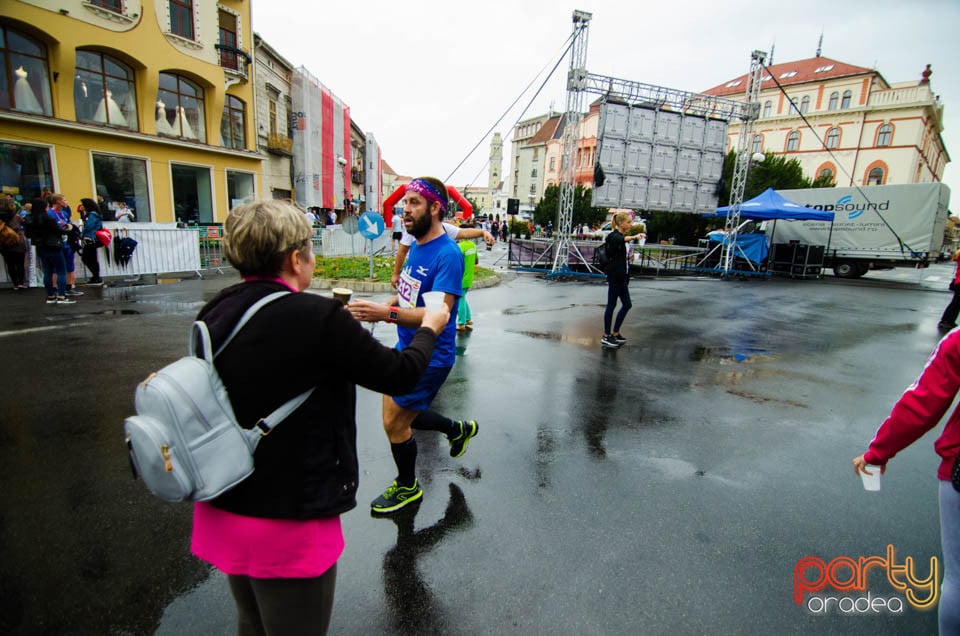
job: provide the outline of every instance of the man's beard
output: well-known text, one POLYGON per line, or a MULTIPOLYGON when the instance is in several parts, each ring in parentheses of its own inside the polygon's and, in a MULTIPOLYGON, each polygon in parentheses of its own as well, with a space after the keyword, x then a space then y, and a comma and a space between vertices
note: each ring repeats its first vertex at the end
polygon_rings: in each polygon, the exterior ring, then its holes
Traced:
POLYGON ((409 231, 409 233, 416 239, 421 238, 427 234, 431 228, 432 224, 432 217, 429 213, 429 208, 428 212, 419 217, 412 217, 413 222, 409 231))

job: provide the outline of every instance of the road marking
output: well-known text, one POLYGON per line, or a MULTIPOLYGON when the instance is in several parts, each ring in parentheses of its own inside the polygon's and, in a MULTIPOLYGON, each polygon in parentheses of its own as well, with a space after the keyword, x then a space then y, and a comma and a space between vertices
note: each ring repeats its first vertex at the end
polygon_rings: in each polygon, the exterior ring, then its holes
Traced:
POLYGON ((0 337, 13 336, 59 329, 64 328, 85 326, 92 323, 75 323, 68 325, 59 325, 24 329, 18 330, 0 332, 0 337))

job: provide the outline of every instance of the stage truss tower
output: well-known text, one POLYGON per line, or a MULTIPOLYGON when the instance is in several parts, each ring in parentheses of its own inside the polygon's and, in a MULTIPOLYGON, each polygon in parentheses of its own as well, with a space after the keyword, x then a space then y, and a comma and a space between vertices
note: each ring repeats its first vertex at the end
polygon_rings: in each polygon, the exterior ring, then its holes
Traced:
MULTIPOLYGON (((731 120, 738 119, 743 121, 728 214, 724 228, 733 234, 721 260, 724 274, 732 267, 736 234, 750 159, 748 152, 752 138, 753 121, 757 119, 760 111, 759 96, 765 52, 753 51, 751 58, 751 67, 747 82, 746 103, 738 101, 588 73, 586 69, 586 58, 589 24, 593 14, 583 11, 573 11, 573 41, 571 45, 564 123, 556 232, 553 248, 554 259, 549 277, 574 274, 567 262, 571 253, 592 270, 575 244, 572 224, 576 181, 575 151, 578 143, 584 93, 595 93, 606 99, 613 99, 632 104, 651 104, 685 113, 731 120)), ((542 252, 538 261, 550 251, 542 252)))
POLYGON ((556 223, 557 236, 552 274, 561 274, 569 270, 567 263, 567 256, 571 249, 578 251, 573 240, 572 226, 575 192, 575 181, 576 167, 574 163, 575 147, 578 142, 582 112, 583 94, 586 87, 586 56, 589 25, 592 14, 587 12, 575 10, 572 17, 573 23, 573 41, 571 45, 562 144, 561 167, 557 224, 556 223))
POLYGON ((746 107, 741 128, 730 195, 730 201, 725 222, 725 239, 723 243, 720 260, 722 275, 726 276, 733 269, 736 247, 736 239, 739 231, 741 206, 743 201, 748 171, 752 159, 751 152, 753 137, 753 123, 758 118, 760 110, 759 96, 762 86, 762 76, 766 53, 755 49, 751 55, 751 67, 747 77, 746 96, 746 107))

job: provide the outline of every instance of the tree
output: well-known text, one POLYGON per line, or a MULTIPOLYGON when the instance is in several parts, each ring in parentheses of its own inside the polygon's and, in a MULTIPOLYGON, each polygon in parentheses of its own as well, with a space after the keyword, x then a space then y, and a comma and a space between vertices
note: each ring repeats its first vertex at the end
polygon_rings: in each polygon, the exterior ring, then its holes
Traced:
MULTIPOLYGON (((574 228, 586 224, 592 227, 603 222, 608 214, 608 208, 593 208, 592 203, 592 189, 581 184, 577 184, 574 191, 574 202, 572 220, 574 228)), ((537 204, 534 210, 534 220, 535 224, 546 227, 548 223, 556 223, 560 196, 560 189, 558 185, 551 185, 546 188, 543 196, 537 204)))
MULTIPOLYGON (((833 178, 820 178, 813 180, 806 177, 798 160, 780 155, 766 155, 764 162, 754 162, 748 172, 744 192, 744 200, 751 199, 771 187, 776 190, 809 188, 814 187, 833 187, 833 178)), ((727 153, 724 160, 722 182, 719 194, 719 206, 728 206, 736 160, 736 151, 732 150, 727 153)))

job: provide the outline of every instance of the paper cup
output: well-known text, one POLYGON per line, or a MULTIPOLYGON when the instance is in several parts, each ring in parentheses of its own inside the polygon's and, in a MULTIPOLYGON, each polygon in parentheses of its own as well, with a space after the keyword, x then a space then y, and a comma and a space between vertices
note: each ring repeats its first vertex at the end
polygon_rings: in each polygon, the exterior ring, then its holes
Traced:
POLYGON ((334 298, 338 300, 344 305, 349 304, 352 294, 352 290, 347 288, 334 288, 331 290, 334 298))
POLYGON ((445 292, 438 291, 424 292, 422 296, 425 307, 430 311, 434 312, 438 312, 442 310, 445 292))
POLYGON ((865 490, 870 491, 879 491, 880 487, 881 467, 867 464, 865 468, 874 474, 868 475, 862 472, 860 473, 865 490))

